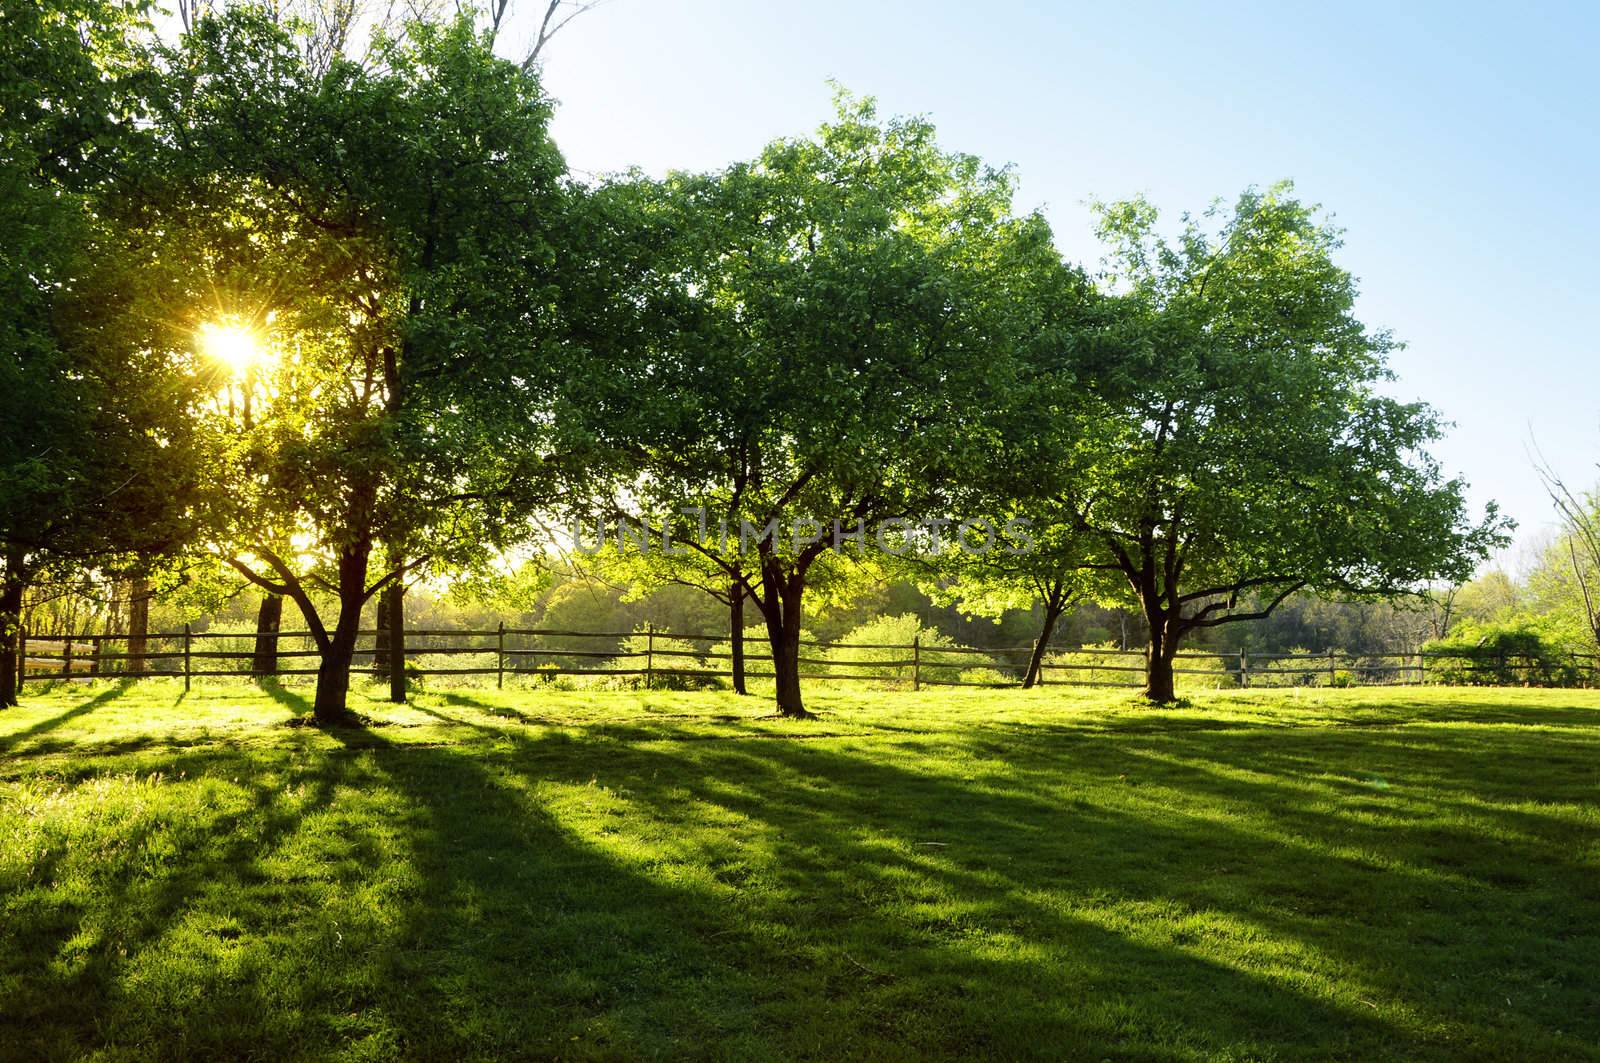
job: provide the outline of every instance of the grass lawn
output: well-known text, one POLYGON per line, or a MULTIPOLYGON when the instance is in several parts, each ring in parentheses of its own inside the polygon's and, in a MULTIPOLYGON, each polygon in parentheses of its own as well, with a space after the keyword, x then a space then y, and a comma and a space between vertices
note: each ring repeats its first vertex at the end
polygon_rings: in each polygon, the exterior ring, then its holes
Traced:
POLYGON ((765 704, 724 694, 432 693, 403 708, 356 700, 381 725, 343 734, 289 725, 307 706, 298 691, 178 690, 158 682, 27 695, 23 708, 0 713, 0 1055, 18 1058, 809 1058, 1600 1058, 1600 693, 1461 689, 1217 693, 1184 710, 1152 711, 1102 691, 812 694, 818 722, 754 720, 765 704))

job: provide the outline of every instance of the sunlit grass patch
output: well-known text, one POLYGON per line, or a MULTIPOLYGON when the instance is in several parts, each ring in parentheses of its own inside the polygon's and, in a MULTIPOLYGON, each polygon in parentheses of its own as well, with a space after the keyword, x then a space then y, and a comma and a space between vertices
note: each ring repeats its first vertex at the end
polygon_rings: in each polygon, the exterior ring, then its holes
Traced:
POLYGON ((0 1055, 639 1058, 1047 1057, 1589 1057, 1600 1038, 1600 843, 1600 696, 1578 691, 1248 691, 1199 696, 1188 710, 1152 710, 1097 691, 819 694, 816 722, 763 719, 764 705, 724 693, 437 692, 401 708, 359 693, 353 707, 387 725, 362 731, 294 727, 296 691, 219 688, 182 692, 158 684, 53 691, 0 718, 0 1055))

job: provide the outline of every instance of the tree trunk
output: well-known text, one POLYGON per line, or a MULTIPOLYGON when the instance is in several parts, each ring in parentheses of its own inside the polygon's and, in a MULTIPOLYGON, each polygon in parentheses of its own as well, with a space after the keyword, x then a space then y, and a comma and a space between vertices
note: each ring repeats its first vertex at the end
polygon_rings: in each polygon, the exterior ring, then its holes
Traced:
POLYGON ((148 651, 148 617, 150 594, 148 579, 141 577, 132 581, 130 586, 129 609, 129 628, 127 652, 126 671, 132 674, 145 674, 149 672, 149 662, 144 656, 148 651))
POLYGON ((773 656, 777 710, 780 715, 791 718, 804 719, 813 716, 804 707, 799 674, 799 631, 783 623, 773 644, 773 656))
POLYGON ((801 605, 804 586, 802 576, 796 575, 780 582, 774 573, 763 580, 768 591, 764 600, 759 602, 765 619, 772 653, 778 715, 796 719, 815 718, 804 707, 799 674, 799 656, 801 625, 801 605))
POLYGON ((1174 655, 1177 649, 1177 637, 1171 630, 1171 617, 1154 610, 1146 610, 1150 636, 1147 648, 1147 677, 1143 695, 1149 701, 1156 704, 1170 704, 1176 700, 1173 667, 1174 655))
POLYGON ((734 692, 739 695, 746 695, 744 644, 743 638, 744 622, 744 602, 745 592, 742 584, 735 580, 730 588, 731 667, 732 685, 734 692))
POLYGON ((1023 689, 1031 689, 1039 683, 1042 669, 1042 664, 1049 642, 1052 637, 1064 609, 1064 602, 1062 596, 1051 594, 1045 598, 1045 611, 1042 627, 1030 659, 1022 685, 1023 689))
POLYGON ((371 542, 359 542, 340 554, 338 565, 339 612, 335 626, 322 650, 313 704, 314 716, 320 724, 350 723, 347 700, 351 668, 367 596, 365 584, 371 542))
POLYGON ((282 595, 264 594, 259 605, 251 668, 252 676, 265 677, 275 676, 278 671, 278 648, 283 608, 282 595))
POLYGON ((1176 700, 1174 680, 1174 668, 1173 659, 1170 654, 1162 655, 1152 651, 1147 660, 1147 679, 1143 695, 1150 702, 1158 704, 1171 704, 1176 700))
POLYGON ((18 655, 24 585, 20 579, 12 579, 10 570, 0 592, 0 709, 18 705, 18 680, 20 672, 25 666, 18 655))
POLYGON ((380 603, 380 612, 386 615, 389 637, 389 700, 399 705, 406 702, 406 652, 404 610, 405 587, 399 578, 383 591, 380 603))
POLYGON ((329 645, 320 658, 313 705, 313 712, 318 722, 324 724, 339 724, 349 722, 347 703, 350 672, 355 644, 354 630, 347 632, 342 623, 335 628, 329 645))
POLYGON ((372 664, 376 677, 387 677, 390 666, 390 616, 386 594, 379 596, 375 609, 375 637, 372 664))

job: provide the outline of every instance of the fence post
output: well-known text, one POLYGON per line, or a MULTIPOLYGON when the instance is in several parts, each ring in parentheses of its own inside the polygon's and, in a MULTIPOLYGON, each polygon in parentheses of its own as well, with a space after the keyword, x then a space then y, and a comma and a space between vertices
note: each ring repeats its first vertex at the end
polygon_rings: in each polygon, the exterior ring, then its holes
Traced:
POLYGON ((1246 651, 1241 649, 1239 653, 1239 663, 1238 667, 1239 675, 1239 684, 1241 689, 1248 688, 1249 683, 1248 664, 1246 651))
POLYGON ((497 689, 503 689, 503 683, 505 663, 505 626, 503 620, 498 623, 497 638, 497 689))
POLYGON ((190 690, 191 680, 191 627, 190 623, 185 623, 184 628, 183 658, 184 678, 184 688, 186 693, 190 690))
POLYGON ((65 628, 66 634, 63 640, 63 665, 62 672, 65 677, 70 678, 72 670, 72 663, 73 643, 70 628, 65 628))
POLYGON ((1334 651, 1331 647, 1327 650, 1329 687, 1331 688, 1336 685, 1336 668, 1334 651))
POLYGON ((26 676, 27 649, 26 642, 26 629, 19 624, 17 638, 17 659, 16 663, 17 671, 17 689, 20 695, 26 676))
POLYGON ((653 688, 653 651, 654 633, 653 622, 647 622, 646 685, 647 692, 653 688))
POLYGON ((912 646, 913 652, 913 691, 920 691, 920 633, 915 635, 912 646))

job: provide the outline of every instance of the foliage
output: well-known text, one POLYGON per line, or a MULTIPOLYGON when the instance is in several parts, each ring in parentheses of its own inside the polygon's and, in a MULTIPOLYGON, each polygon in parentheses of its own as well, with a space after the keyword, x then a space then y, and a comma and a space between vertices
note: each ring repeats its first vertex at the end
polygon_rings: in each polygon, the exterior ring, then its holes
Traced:
POLYGON ((1588 669, 1580 668, 1576 660, 1532 621, 1520 618, 1498 623, 1463 623, 1450 638, 1430 641, 1422 649, 1427 656, 1425 673, 1429 681, 1449 684, 1482 685, 1568 686, 1577 684, 1588 669))
MULTIPOLYGON (((712 676, 677 674, 683 672, 726 671, 726 662, 705 660, 706 647, 704 643, 653 635, 636 630, 621 645, 622 656, 606 663, 609 668, 645 670, 648 665, 652 674, 648 678, 649 689, 678 691, 712 689, 718 685, 718 679, 712 676)), ((647 687, 647 676, 627 677, 627 687, 641 689, 647 687)))
POLYGON ((825 656, 827 674, 840 677, 869 677, 894 681, 889 685, 910 688, 913 677, 913 641, 921 643, 922 663, 918 671, 921 681, 935 684, 961 681, 965 670, 989 668, 994 663, 986 656, 961 653, 940 653, 941 650, 964 649, 938 630, 924 625, 914 614, 876 618, 849 631, 838 640, 839 645, 828 648, 825 656))
MULTIPOLYGON (((1048 666, 1044 673, 1044 682, 1051 685, 1099 685, 1136 686, 1143 667, 1143 652, 1120 650, 1116 644, 1107 642, 1045 655, 1045 664, 1061 670, 1052 671, 1048 666)), ((1234 686, 1235 682, 1221 657, 1209 654, 1193 654, 1178 658, 1175 663, 1177 686, 1188 689, 1215 689, 1234 686)))
POLYGON ((189 382, 153 350, 151 333, 125 311, 143 282, 124 230, 106 217, 105 206, 125 193, 119 166, 147 149, 138 114, 149 73, 136 42, 145 25, 143 5, 91 0, 47 0, 41 3, 7 4, 0 13, 0 708, 12 703, 15 641, 26 589, 41 579, 78 589, 121 570, 148 569, 154 557, 175 551, 190 531, 186 500, 194 485, 192 435, 186 416, 189 382))
POLYGON ((632 337, 605 374, 592 429, 613 451, 620 481, 613 505, 637 518, 683 524, 682 507, 704 510, 709 531, 674 536, 749 588, 769 627, 782 711, 803 713, 794 664, 806 590, 841 568, 831 532, 943 514, 955 485, 981 464, 989 450, 984 413, 1010 380, 1012 347, 1031 340, 1037 328, 1025 297, 1036 274, 1061 269, 1043 219, 1012 214, 1010 176, 937 146, 931 125, 920 119, 879 120, 871 103, 841 96, 836 118, 812 138, 775 141, 757 159, 711 175, 677 175, 658 183, 635 176, 599 192, 611 240, 626 252, 605 275, 629 320, 606 331, 632 337), (746 521, 756 541, 738 542, 746 521), (726 522, 734 546, 718 534, 726 522))
POLYGON ((1287 651, 1289 658, 1270 655, 1258 658, 1248 657, 1248 682, 1250 687, 1347 686, 1354 682, 1354 676, 1342 654, 1335 654, 1332 659, 1333 668, 1329 668, 1329 659, 1326 653, 1305 648, 1292 648, 1287 651))
POLYGON ((1502 568, 1491 568, 1461 585, 1455 597, 1454 608, 1459 619, 1481 623, 1487 623, 1505 620, 1516 613, 1522 605, 1522 589, 1502 568))
POLYGON ((1573 649, 1581 648, 1591 653, 1600 648, 1600 490, 1574 492, 1547 468, 1543 474, 1560 518, 1561 529, 1529 577, 1529 589, 1539 611, 1552 618, 1561 630, 1561 636, 1573 649))
POLYGON ((1440 433, 1439 417, 1423 404, 1401 402, 1382 393, 1391 336, 1367 328, 1354 316, 1355 280, 1333 260, 1340 236, 1284 185, 1243 194, 1230 210, 1217 205, 1200 218, 1188 217, 1174 241, 1159 234, 1155 209, 1142 199, 1100 207, 1100 233, 1110 249, 1105 282, 1111 313, 1101 341, 1054 355, 1042 370, 1068 374, 1086 385, 1086 395, 1053 421, 1054 433, 1033 445, 1055 458, 1040 464, 1035 496, 1062 500, 1065 522, 1083 533, 1093 550, 1086 563, 1103 576, 1099 592, 1108 600, 1134 602, 1144 613, 1152 642, 1149 694, 1158 701, 1170 695, 1167 662, 1186 634, 1266 614, 1298 590, 1376 598, 1399 596, 1437 579, 1460 580, 1504 538, 1507 524, 1492 510, 1476 524, 1466 514, 1462 482, 1445 479, 1425 449, 1440 433))
POLYGON ((412 26, 402 39, 379 43, 378 61, 365 68, 337 57, 319 72, 265 11, 237 8, 202 17, 177 49, 166 51, 156 118, 165 151, 147 178, 145 238, 167 278, 151 316, 172 323, 167 348, 213 380, 213 397, 198 412, 217 457, 207 479, 208 546, 255 583, 295 600, 318 640, 329 675, 318 708, 337 714, 350 643, 365 600, 388 582, 412 578, 424 565, 443 570, 477 565, 519 533, 526 507, 553 490, 543 409, 554 374, 564 371, 557 260, 568 195, 560 183, 565 166, 546 133, 549 108, 534 78, 495 58, 466 22, 412 26), (231 373, 195 350, 196 332, 217 322, 255 332, 270 349, 268 367, 231 373), (314 584, 338 594, 336 622, 326 625, 307 591, 314 584), (380 547, 386 556, 376 578, 367 569, 380 547))
MULTIPOLYGON (((14 630, 24 584, 48 576, 72 625, 97 587, 182 546, 191 554, 162 581, 168 617, 230 616, 241 580, 296 601, 321 655, 317 712, 338 718, 368 598, 409 586, 429 616, 494 618, 499 612, 625 632, 647 622, 716 631, 760 612, 780 711, 802 716, 798 661, 802 632, 931 619, 964 644, 973 615, 1031 624, 1042 647, 1062 623, 1069 639, 1149 638, 1147 693, 1163 701, 1179 644, 1220 650, 1215 628, 1289 609, 1298 621, 1258 635, 1263 645, 1396 643, 1446 634, 1450 614, 1503 622, 1536 608, 1546 637, 1571 643, 1593 625, 1592 500, 1546 478, 1565 517, 1566 575, 1546 559, 1526 588, 1493 574, 1464 587, 1444 610, 1415 603, 1462 580, 1508 530, 1492 509, 1477 523, 1427 451, 1442 427, 1432 409, 1387 396, 1389 337, 1356 319, 1354 279, 1335 262, 1340 234, 1286 185, 1250 191, 1167 234, 1143 199, 1096 208, 1109 259, 1098 278, 1064 262, 1042 217, 1014 210, 1012 173, 942 147, 923 118, 880 119, 872 103, 840 93, 832 122, 717 172, 572 183, 548 132, 550 105, 531 69, 493 56, 505 3, 441 18, 432 0, 396 14, 306 3, 181 7, 178 43, 155 45, 141 3, 47 0, 0 13, 0 296, 0 566, 0 637, 14 630), (1028 550, 945 550, 926 529, 900 535, 900 560, 840 539, 888 523, 978 516, 1029 523, 1028 550), (627 519, 679 545, 551 562, 557 518, 627 519), (1140 622, 1098 609, 1068 610, 1081 599, 1138 609, 1140 622), (1413 604, 1351 616, 1358 603, 1405 598, 1413 604), (222 329, 234 356, 206 347, 222 329)), ((1010 655, 953 673, 989 682, 1018 668, 1010 655)))

